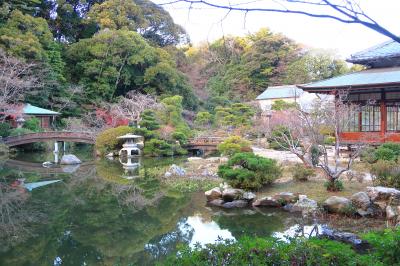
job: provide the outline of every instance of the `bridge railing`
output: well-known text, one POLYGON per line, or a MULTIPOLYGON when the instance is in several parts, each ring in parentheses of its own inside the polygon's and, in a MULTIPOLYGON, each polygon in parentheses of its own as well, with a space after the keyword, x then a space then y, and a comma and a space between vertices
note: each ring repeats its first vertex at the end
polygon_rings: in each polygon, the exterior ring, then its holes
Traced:
POLYGON ((188 145, 217 145, 223 141, 225 139, 221 137, 195 137, 197 138, 192 138, 188 140, 188 145))
POLYGON ((61 138, 79 138, 90 139, 94 139, 93 134, 94 133, 88 132, 84 132, 64 131, 47 131, 43 132, 36 132, 7 137, 0 140, 5 143, 9 143, 21 140, 30 139, 45 139, 50 138, 48 139, 61 138))

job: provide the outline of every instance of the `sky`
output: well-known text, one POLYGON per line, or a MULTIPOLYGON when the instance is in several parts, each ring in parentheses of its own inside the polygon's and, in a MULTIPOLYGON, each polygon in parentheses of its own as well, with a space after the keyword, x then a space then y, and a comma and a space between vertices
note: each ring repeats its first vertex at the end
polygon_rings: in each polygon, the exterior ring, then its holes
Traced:
MULTIPOLYGON (((210 42, 225 35, 235 35, 242 36, 249 33, 255 32, 261 28, 269 28, 274 32, 282 33, 292 39, 309 47, 331 50, 344 59, 351 54, 388 40, 388 38, 364 26, 351 24, 344 24, 333 20, 307 17, 302 15, 265 12, 250 12, 245 16, 244 12, 233 11, 228 14, 226 10, 212 8, 194 4, 190 10, 187 3, 177 3, 163 6, 171 15, 176 23, 184 27, 189 34, 193 44, 198 44, 202 42, 210 42)), ((393 33, 400 35, 400 0, 358 0, 359 4, 364 12, 393 33)), ((276 0, 207 0, 219 4, 230 2, 232 4, 247 2, 246 6, 266 7, 267 3, 276 7, 276 0)), ((312 7, 297 4, 289 7, 308 11, 333 13, 330 9, 318 10, 312 7)), ((158 4, 169 2, 171 0, 152 0, 158 4)))

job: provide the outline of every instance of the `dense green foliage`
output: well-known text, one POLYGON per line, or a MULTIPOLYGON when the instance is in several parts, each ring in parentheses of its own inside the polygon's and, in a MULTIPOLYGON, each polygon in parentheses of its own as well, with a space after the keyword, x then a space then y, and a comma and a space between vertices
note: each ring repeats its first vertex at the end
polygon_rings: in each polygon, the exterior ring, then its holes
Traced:
POLYGON ((227 163, 219 166, 218 175, 225 180, 232 186, 237 188, 250 189, 248 190, 260 189, 264 185, 270 184, 281 175, 282 171, 275 160, 259 156, 252 153, 236 153, 229 159, 227 163))
POLYGON ((298 107, 298 104, 295 102, 290 102, 283 100, 279 99, 279 100, 274 101, 271 107, 272 110, 280 111, 285 110, 296 108, 298 107))
POLYGON ((293 179, 299 181, 308 181, 309 178, 315 175, 315 169, 311 167, 306 167, 304 164, 298 163, 291 167, 291 171, 293 175, 293 179))
POLYGON ((371 173, 374 177, 374 182, 378 185, 389 187, 393 187, 400 188, 400 168, 396 162, 392 160, 378 160, 378 161, 372 164, 371 167, 371 173))
POLYGON ((250 152, 252 151, 250 142, 244 139, 239 136, 231 136, 226 139, 221 143, 217 146, 218 151, 223 155, 227 156, 231 156, 236 153, 243 152, 250 152))
POLYGON ((0 123, 0 136, 2 137, 6 137, 10 135, 10 133, 11 127, 9 123, 0 123))
POLYGON ((241 103, 235 103, 228 106, 224 106, 226 107, 219 106, 215 108, 215 123, 219 126, 236 127, 247 126, 251 125, 251 119, 254 114, 254 111, 249 105, 241 103))
POLYGON ((120 145, 122 145, 121 141, 116 138, 118 137, 133 132, 133 128, 126 126, 119 126, 121 127, 111 128, 106 130, 100 133, 96 138, 95 148, 100 154, 104 155, 110 152, 112 152, 118 149, 120 145))
POLYGON ((35 117, 31 117, 24 122, 23 127, 34 132, 39 132, 41 130, 40 121, 39 119, 35 117))
MULTIPOLYGON (((222 241, 216 244, 211 244, 193 249, 189 247, 184 247, 179 251, 179 255, 170 257, 163 265, 180 265, 184 266, 195 265, 285 265, 365 265, 385 265, 383 261, 394 262, 398 261, 398 255, 391 251, 381 252, 385 250, 377 244, 383 244, 383 241, 376 241, 377 247, 379 251, 365 254, 358 254, 349 245, 330 240, 313 238, 311 239, 301 238, 293 239, 289 242, 272 238, 244 237, 236 241, 222 241)), ((399 231, 390 231, 383 239, 389 239, 394 236, 398 238, 399 231)), ((374 237, 378 234, 372 234, 370 238, 374 237)), ((397 246, 395 250, 399 250, 397 246)))

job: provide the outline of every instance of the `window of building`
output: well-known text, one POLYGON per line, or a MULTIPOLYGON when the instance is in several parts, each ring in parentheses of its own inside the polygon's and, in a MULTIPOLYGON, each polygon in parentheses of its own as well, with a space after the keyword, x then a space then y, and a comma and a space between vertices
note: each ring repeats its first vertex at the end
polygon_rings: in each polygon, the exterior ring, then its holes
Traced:
POLYGON ((380 131, 381 127, 381 117, 380 106, 374 105, 367 105, 361 107, 361 131, 366 132, 376 131, 380 131))
POLYGON ((387 131, 400 131, 400 106, 398 105, 392 104, 394 105, 388 106, 386 107, 387 113, 387 131))

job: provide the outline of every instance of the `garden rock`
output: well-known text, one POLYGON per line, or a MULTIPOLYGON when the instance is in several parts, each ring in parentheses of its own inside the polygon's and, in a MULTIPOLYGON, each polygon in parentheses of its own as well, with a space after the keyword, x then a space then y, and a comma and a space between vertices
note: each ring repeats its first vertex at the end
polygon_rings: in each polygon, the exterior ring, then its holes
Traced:
POLYGON ((222 206, 222 207, 227 208, 243 208, 248 206, 248 202, 244 200, 236 200, 229 202, 225 202, 222 206))
POLYGON ((200 157, 189 157, 187 160, 190 162, 195 161, 200 161, 204 159, 200 157))
POLYGON ((243 192, 242 199, 243 199, 247 201, 253 201, 256 197, 256 195, 254 193, 250 192, 245 192, 244 194, 243 192))
POLYGON ((388 201, 392 196, 399 197, 400 197, 400 191, 396 189, 378 186, 376 187, 367 187, 367 191, 368 195, 373 202, 380 201, 388 201))
POLYGON ((371 201, 367 193, 365 192, 357 192, 351 196, 351 200, 354 206, 360 209, 365 211, 370 207, 371 203, 371 201))
POLYGON ((221 188, 215 187, 217 188, 214 188, 205 192, 205 195, 207 199, 207 201, 211 201, 217 199, 221 199, 222 195, 222 193, 220 189, 221 188))
POLYGON ((293 194, 295 193, 287 192, 282 192, 273 196, 274 200, 275 199, 282 204, 285 205, 289 203, 295 203, 298 199, 298 195, 293 194))
POLYGON ((386 209, 386 218, 389 220, 391 220, 395 218, 396 216, 397 218, 397 214, 395 210, 392 206, 387 206, 386 209))
POLYGON ((317 211, 318 209, 318 205, 316 201, 308 198, 307 197, 306 195, 299 195, 299 200, 295 203, 286 205, 284 209, 291 212, 301 212, 304 214, 313 213, 317 211))
POLYGON ((171 165, 168 172, 170 172, 172 175, 177 176, 184 176, 186 175, 186 171, 182 168, 174 164, 172 165, 171 165))
POLYGON ((225 202, 223 201, 225 200, 219 199, 214 199, 216 200, 209 201, 208 204, 219 207, 222 207, 225 202))
POLYGON ((355 234, 347 232, 343 232, 336 230, 328 228, 325 226, 323 226, 320 233, 319 237, 324 237, 333 240, 338 241, 352 245, 356 250, 360 251, 364 251, 370 248, 370 244, 366 241, 361 239, 355 234))
POLYGON ((61 160, 61 164, 66 165, 71 165, 80 164, 82 163, 80 159, 76 156, 72 154, 67 154, 69 155, 63 155, 61 160))
POLYGON ((252 205, 254 206, 252 207, 261 207, 259 206, 268 207, 282 207, 282 205, 278 200, 273 197, 271 197, 267 196, 269 197, 264 197, 260 199, 255 200, 252 205))
POLYGON ((165 178, 168 178, 172 176, 172 174, 171 173, 167 171, 164 175, 165 178))
POLYGON ((331 196, 325 201, 323 205, 326 210, 333 213, 346 213, 350 211, 352 207, 352 203, 349 199, 342 197, 335 196, 331 196))
POLYGON ((232 201, 237 199, 241 199, 244 192, 243 190, 239 189, 229 188, 225 188, 222 193, 222 197, 224 201, 232 201))

